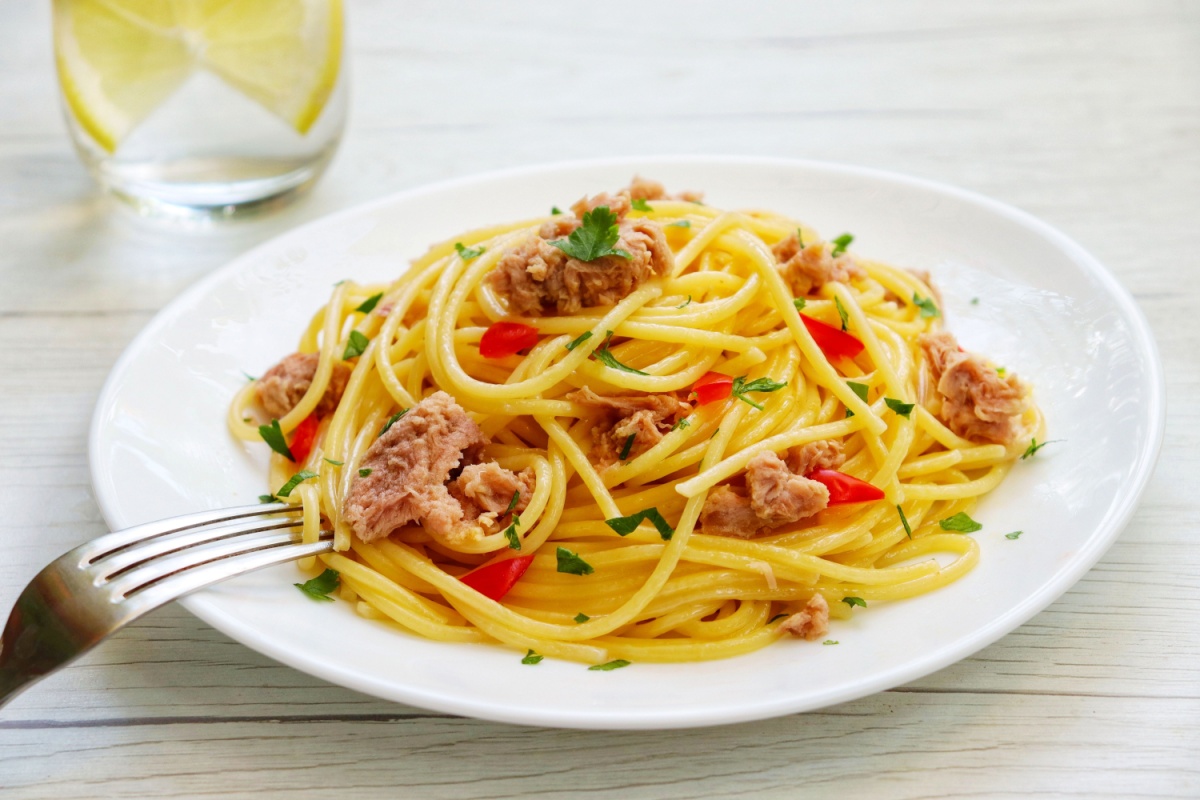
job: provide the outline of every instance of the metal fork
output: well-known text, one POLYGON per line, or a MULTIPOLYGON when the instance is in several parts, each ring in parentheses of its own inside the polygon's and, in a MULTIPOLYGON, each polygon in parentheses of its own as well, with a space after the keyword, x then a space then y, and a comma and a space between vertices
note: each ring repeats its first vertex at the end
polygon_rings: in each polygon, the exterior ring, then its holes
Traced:
POLYGON ((318 542, 300 543, 301 507, 280 502, 196 513, 145 524, 101 536, 64 554, 44 568, 20 594, 0 638, 0 708, 33 683, 70 662, 125 625, 159 607, 193 591, 254 570, 333 550, 332 532, 323 530, 318 542))

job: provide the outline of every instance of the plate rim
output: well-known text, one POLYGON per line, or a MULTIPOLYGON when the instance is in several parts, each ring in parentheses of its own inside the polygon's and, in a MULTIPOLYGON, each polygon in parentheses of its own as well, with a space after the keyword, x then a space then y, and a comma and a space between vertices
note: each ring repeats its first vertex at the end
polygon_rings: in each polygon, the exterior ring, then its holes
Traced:
POLYGON ((179 600, 186 609, 217 630, 253 650, 290 667, 350 689, 385 699, 437 711, 505 723, 589 729, 665 729, 731 724, 809 711, 863 697, 921 678, 972 655, 1022 625, 1068 591, 1100 560, 1127 526, 1153 474, 1165 434, 1165 374, 1152 329, 1130 292, 1099 260, 1068 235, 1033 214, 983 194, 938 181, 877 168, 822 160, 736 155, 684 155, 677 154, 564 160, 488 171, 433 182, 386 195, 321 216, 273 236, 223 264, 167 302, 127 344, 111 368, 97 397, 88 430, 88 460, 93 496, 111 530, 145 520, 124 520, 97 477, 103 472, 100 449, 103 409, 110 408, 122 375, 144 347, 186 307, 250 263, 287 240, 379 208, 462 187, 555 172, 624 166, 635 171, 666 165, 778 167, 853 176, 943 194, 1009 220, 1051 242, 1100 284, 1129 324, 1131 342, 1139 347, 1146 369, 1147 437, 1140 447, 1128 489, 1095 527, 1103 534, 1091 537, 1063 571, 1004 613, 995 617, 968 637, 962 637, 887 670, 822 693, 733 707, 606 713, 602 710, 561 712, 431 694, 349 671, 334 663, 309 659, 304 653, 256 638, 258 631, 210 605, 202 591, 179 600))

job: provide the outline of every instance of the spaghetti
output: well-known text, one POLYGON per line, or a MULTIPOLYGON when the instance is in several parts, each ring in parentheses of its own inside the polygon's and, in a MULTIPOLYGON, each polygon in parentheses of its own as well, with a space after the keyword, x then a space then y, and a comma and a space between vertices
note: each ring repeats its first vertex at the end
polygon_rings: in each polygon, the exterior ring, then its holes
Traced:
MULTIPOLYGON (((340 594, 368 618, 390 620, 410 632, 446 642, 494 642, 548 656, 590 663, 692 661, 746 654, 791 633, 819 639, 828 617, 846 618, 854 607, 928 593, 968 573, 979 558, 979 545, 946 520, 968 519, 976 499, 997 486, 1044 422, 1021 383, 953 347, 931 354, 942 320, 934 288, 919 275, 845 253, 850 236, 826 242, 804 224, 766 211, 724 211, 635 184, 622 194, 582 201, 575 217, 563 214, 475 231, 433 247, 388 285, 339 284, 299 339, 310 373, 277 427, 308 451, 272 455, 270 485, 277 488, 307 469, 287 499, 304 507, 304 538, 314 540, 323 524, 335 531, 335 551, 319 559, 341 577, 340 594), (507 508, 480 515, 469 534, 450 536, 416 519, 376 538, 356 534, 346 502, 381 464, 412 410, 440 390, 467 413, 487 441, 464 457, 523 480, 507 508), (591 264, 634 262, 641 253, 617 253, 640 232, 671 250, 599 305, 529 300, 497 275, 523 246, 571 248, 551 236, 589 226, 615 240, 591 264), (963 430, 950 406, 965 393, 975 398, 978 429, 963 430), (998 385, 1020 404, 998 412, 984 403, 998 385), (961 384, 981 371, 993 373, 987 387, 961 384), (760 474, 779 479, 760 492, 760 474), (766 506, 781 496, 790 511, 766 506), (334 385, 341 398, 329 412, 334 385)), ((261 442, 262 380, 241 390, 230 407, 229 428, 240 439, 261 442)))

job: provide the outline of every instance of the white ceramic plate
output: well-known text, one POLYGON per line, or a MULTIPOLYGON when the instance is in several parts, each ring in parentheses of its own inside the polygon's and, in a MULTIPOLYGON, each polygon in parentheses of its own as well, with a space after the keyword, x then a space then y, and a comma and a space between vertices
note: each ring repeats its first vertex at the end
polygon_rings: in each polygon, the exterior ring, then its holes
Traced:
POLYGON ((615 672, 592 672, 577 664, 547 661, 535 667, 520 665, 520 654, 498 647, 433 643, 357 616, 347 603, 314 604, 291 586, 298 573, 290 566, 264 571, 191 596, 184 606, 222 632, 286 664, 365 693, 442 711, 516 723, 591 728, 668 728, 735 722, 815 709, 909 682, 967 656, 1016 628, 1061 595, 1099 559, 1130 517, 1157 456, 1165 418, 1161 368, 1149 328, 1128 294, 1096 260, 1065 236, 1029 215, 978 195, 909 177, 829 164, 741 158, 658 158, 554 165, 458 180, 393 196, 301 227, 246 254, 193 287, 163 310, 124 352, 101 393, 91 430, 90 459, 97 500, 113 529, 184 512, 251 503, 264 491, 267 448, 236 443, 223 427, 226 406, 235 390, 294 348, 302 327, 339 279, 390 280, 431 243, 476 226, 537 215, 588 193, 622 187, 635 172, 663 181, 669 187, 699 189, 718 207, 767 207, 807 220, 828 236, 851 230, 857 252, 903 266, 930 269, 943 292, 949 325, 969 348, 979 350, 1033 382, 1056 443, 1020 465, 979 508, 981 563, 972 573, 948 588, 917 599, 874 607, 832 627, 836 647, 787 639, 746 657, 687 665, 636 664, 615 672))

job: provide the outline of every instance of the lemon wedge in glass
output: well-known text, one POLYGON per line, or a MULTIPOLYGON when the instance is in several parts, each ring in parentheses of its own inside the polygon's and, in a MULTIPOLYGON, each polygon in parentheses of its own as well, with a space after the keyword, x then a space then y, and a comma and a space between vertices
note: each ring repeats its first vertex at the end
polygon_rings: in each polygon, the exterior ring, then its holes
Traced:
POLYGON ((55 49, 59 77, 65 102, 81 127, 102 148, 111 154, 128 134, 197 70, 208 70, 304 135, 317 120, 337 81, 341 60, 342 24, 341 0, 55 0, 55 49))

